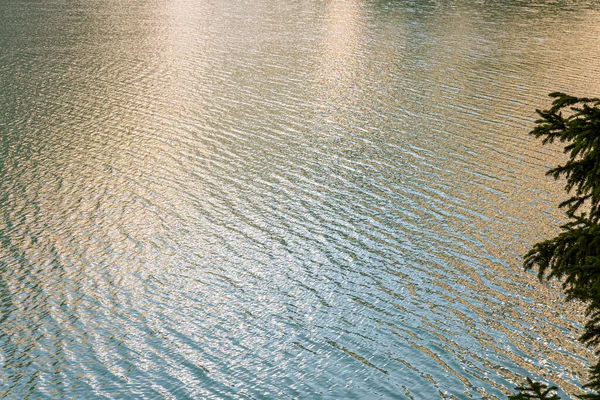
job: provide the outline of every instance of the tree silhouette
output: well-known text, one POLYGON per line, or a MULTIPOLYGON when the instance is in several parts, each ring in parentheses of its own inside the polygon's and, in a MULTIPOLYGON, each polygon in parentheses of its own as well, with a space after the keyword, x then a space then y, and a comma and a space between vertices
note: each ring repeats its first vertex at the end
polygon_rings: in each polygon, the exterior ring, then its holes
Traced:
MULTIPOLYGON (((569 221, 561 227, 562 231, 556 237, 537 243, 524 257, 524 266, 526 270, 537 268, 539 280, 555 278, 561 280, 563 289, 569 300, 576 299, 587 304, 586 315, 588 319, 584 327, 584 332, 579 340, 586 345, 597 348, 600 343, 600 134, 600 98, 579 98, 556 92, 549 94, 554 100, 550 109, 546 111, 536 111, 542 117, 536 121, 537 126, 529 133, 537 138, 541 138, 544 145, 557 140, 566 144, 563 151, 569 155, 569 160, 564 164, 549 170, 546 174, 557 179, 562 178, 566 180, 565 190, 571 197, 558 205, 565 210, 569 221)), ((590 382, 583 386, 598 392, 600 389, 600 360, 590 371, 590 382)), ((546 399, 534 391, 538 397, 511 397, 511 399, 546 399)), ((600 394, 585 394, 582 398, 593 399, 600 399, 600 394)), ((533 382, 528 378, 532 390, 541 386, 532 387, 533 382)), ((521 396, 526 396, 525 391, 521 391, 521 396)), ((600 351, 596 350, 596 356, 600 355, 600 351)))
POLYGON ((527 386, 516 387, 515 390, 520 391, 516 394, 512 395, 507 398, 510 400, 529 400, 533 399, 546 400, 561 400, 555 392, 558 388, 555 386, 548 387, 548 385, 543 383, 538 382, 534 382, 527 376, 527 386))

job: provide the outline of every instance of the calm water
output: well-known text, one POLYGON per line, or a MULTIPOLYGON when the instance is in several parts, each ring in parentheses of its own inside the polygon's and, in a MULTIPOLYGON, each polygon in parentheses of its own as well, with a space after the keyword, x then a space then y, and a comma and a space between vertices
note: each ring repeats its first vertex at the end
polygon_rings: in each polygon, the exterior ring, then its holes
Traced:
POLYGON ((521 270, 521 256, 533 242, 556 233, 562 218, 556 207, 563 188, 542 173, 561 158, 557 148, 544 148, 528 137, 536 109, 549 105, 546 94, 559 89, 577 95, 600 95, 600 3, 583 1, 275 0, 202 1, 198 0, 1 0, 0 17, 0 398, 255 398, 381 398, 426 399, 503 398, 524 373, 560 385, 562 396, 577 394, 592 353, 577 344, 583 308, 561 302, 558 285, 543 285, 521 270))

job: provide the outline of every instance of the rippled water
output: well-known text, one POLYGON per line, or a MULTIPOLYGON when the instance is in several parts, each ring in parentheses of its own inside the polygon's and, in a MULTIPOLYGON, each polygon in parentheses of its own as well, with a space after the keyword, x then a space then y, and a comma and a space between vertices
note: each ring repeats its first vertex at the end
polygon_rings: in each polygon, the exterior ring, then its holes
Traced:
POLYGON ((0 18, 0 398, 25 398, 503 398, 523 373, 559 384, 562 396, 577 394, 592 353, 578 345, 582 307, 561 302, 558 285, 543 285, 521 270, 521 256, 533 242, 556 233, 562 216, 555 210, 563 189, 542 173, 561 158, 556 148, 543 148, 525 134, 533 127, 534 109, 548 106, 547 93, 560 89, 576 95, 600 95, 600 4, 591 1, 269 0, 194 1, 190 0, 1 0, 0 18))

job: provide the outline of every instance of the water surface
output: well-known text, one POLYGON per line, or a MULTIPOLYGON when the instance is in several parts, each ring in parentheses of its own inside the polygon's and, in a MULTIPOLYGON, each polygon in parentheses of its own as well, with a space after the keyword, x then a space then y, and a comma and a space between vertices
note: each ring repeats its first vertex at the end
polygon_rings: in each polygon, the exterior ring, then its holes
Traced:
POLYGON ((594 1, 476 1, 358 0, 304 1, 80 0, 67 2, 2 0, 0 8, 0 398, 383 398, 422 399, 504 398, 524 374, 560 385, 563 397, 576 395, 593 354, 578 344, 583 308, 560 300, 558 285, 543 285, 521 270, 521 256, 535 242, 556 233, 563 215, 556 210, 563 188, 542 173, 561 159, 558 148, 543 148, 526 135, 533 125, 534 109, 548 106, 547 93, 561 89, 575 95, 600 95, 600 7, 594 1))

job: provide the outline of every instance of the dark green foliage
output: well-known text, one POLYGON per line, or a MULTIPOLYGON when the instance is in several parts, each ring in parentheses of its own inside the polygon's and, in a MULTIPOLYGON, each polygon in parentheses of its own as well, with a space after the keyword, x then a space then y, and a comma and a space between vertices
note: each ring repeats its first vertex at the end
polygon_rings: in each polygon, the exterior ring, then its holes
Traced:
POLYGON ((542 144, 552 143, 556 140, 567 143, 563 151, 569 154, 570 160, 565 164, 549 170, 546 174, 552 176, 556 179, 563 177, 568 181, 564 189, 569 193, 574 190, 572 197, 563 202, 558 206, 567 208, 567 214, 572 217, 587 202, 590 207, 589 217, 597 224, 600 214, 600 98, 580 98, 569 96, 563 93, 551 93, 550 97, 556 98, 550 110, 536 112, 543 118, 536 121, 537 127, 529 133, 537 138, 543 137, 542 144), (569 113, 566 117, 562 115, 565 110, 569 113))
MULTIPOLYGON (((539 280, 556 277, 561 280, 568 299, 577 299, 587 304, 586 314, 589 319, 580 340, 587 345, 599 348, 600 341, 600 98, 577 98, 561 93, 553 93, 549 96, 555 98, 549 111, 537 111, 542 118, 536 121, 537 127, 529 133, 537 138, 543 137, 542 144, 553 143, 556 139, 566 144, 564 150, 569 156, 569 160, 564 164, 550 170, 546 173, 556 179, 562 178, 566 180, 565 190, 572 196, 558 206, 564 208, 570 221, 562 226, 562 232, 554 238, 536 244, 524 257, 524 267, 528 270, 537 266, 539 280)), ((600 391, 600 361, 591 371, 591 381, 584 386, 595 391, 600 391)), ((599 394, 590 394, 582 397, 590 399, 600 399, 599 394)), ((513 397, 518 400, 532 397, 513 397)), ((600 350, 595 353, 600 356, 600 350)))
POLYGON ((547 400, 560 400, 560 397, 553 391, 557 391, 557 387, 555 386, 547 387, 549 385, 538 382, 534 382, 529 378, 527 378, 527 386, 521 386, 514 388, 519 392, 515 394, 508 397, 509 400, 528 400, 532 399, 547 400))

